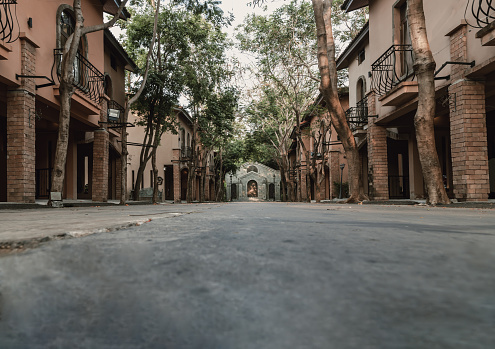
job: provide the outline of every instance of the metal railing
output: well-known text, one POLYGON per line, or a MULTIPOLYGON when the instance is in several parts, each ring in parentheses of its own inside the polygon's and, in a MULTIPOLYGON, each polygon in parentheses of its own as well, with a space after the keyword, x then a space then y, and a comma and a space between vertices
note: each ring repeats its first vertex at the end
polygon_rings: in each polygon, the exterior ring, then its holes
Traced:
POLYGON ((51 181, 52 169, 50 168, 45 168, 43 169, 36 169, 35 171, 36 185, 36 198, 49 198, 49 195, 51 187, 51 181))
POLYGON ((192 151, 191 147, 185 146, 181 148, 180 157, 181 160, 186 160, 191 159, 192 155, 192 151))
POLYGON ((495 0, 468 0, 468 5, 471 1, 471 12, 474 17, 476 21, 476 25, 470 24, 470 25, 476 28, 482 28, 492 23, 495 19, 495 0))
POLYGON ((400 83, 407 80, 413 80, 415 76, 413 68, 413 64, 412 45, 393 45, 372 64, 372 87, 378 95, 384 95, 400 83))
MULTIPOLYGON (((100 99, 104 92, 104 75, 81 54, 78 52, 73 66, 74 82, 74 86, 96 103, 99 103, 100 99)), ((64 49, 58 48, 54 50, 57 75, 60 80, 61 66, 63 50, 64 49)))
POLYGON ((18 39, 19 35, 19 23, 17 18, 16 9, 17 0, 0 0, 0 40, 2 40, 6 43, 10 43, 14 42, 18 39), (15 35, 15 30, 17 26, 17 35, 15 35))
POLYGON ((351 129, 351 131, 355 131, 358 127, 366 125, 368 122, 368 101, 367 96, 356 103, 356 107, 351 107, 345 112, 348 124, 351 129))

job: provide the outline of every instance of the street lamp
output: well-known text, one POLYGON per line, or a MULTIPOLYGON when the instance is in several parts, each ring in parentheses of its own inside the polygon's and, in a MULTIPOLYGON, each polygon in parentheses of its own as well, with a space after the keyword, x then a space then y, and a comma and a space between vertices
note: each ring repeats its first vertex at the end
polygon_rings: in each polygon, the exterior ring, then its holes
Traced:
POLYGON ((342 199, 342 187, 343 171, 345 167, 345 166, 344 162, 343 164, 340 164, 341 173, 340 180, 340 190, 339 199, 342 199))
POLYGON ((233 195, 232 188, 233 190, 232 181, 232 177, 233 177, 231 173, 230 176, 230 186, 231 196, 231 200, 229 201, 233 201, 233 195))

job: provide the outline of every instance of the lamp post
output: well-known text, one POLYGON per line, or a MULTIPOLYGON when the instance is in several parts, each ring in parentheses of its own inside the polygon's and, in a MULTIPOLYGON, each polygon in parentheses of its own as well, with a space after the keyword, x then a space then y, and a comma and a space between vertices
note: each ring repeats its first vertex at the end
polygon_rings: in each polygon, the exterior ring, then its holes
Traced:
POLYGON ((343 176, 343 171, 345 167, 345 164, 340 164, 341 173, 340 180, 340 190, 339 199, 342 199, 342 186, 343 182, 342 184, 343 176))
POLYGON ((163 201, 165 201, 167 196, 166 193, 166 188, 167 190, 165 182, 166 176, 166 165, 163 166, 164 175, 163 180, 164 178, 163 183, 163 201))
POLYGON ((231 200, 229 201, 233 201, 233 196, 232 187, 233 189, 232 181, 232 177, 233 177, 231 173, 230 175, 230 184, 231 200))
POLYGON ((273 200, 274 202, 276 198, 275 191, 276 186, 275 181, 276 176, 274 172, 273 177, 273 189, 274 187, 273 192, 273 200))

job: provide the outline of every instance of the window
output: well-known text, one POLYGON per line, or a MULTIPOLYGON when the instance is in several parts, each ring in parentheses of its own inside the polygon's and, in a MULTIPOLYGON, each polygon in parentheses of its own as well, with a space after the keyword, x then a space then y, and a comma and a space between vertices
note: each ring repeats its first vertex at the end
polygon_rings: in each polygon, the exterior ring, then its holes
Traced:
POLYGON ((358 65, 360 65, 365 59, 365 50, 364 48, 362 49, 358 52, 358 65))
POLYGON ((117 71, 117 62, 116 58, 112 53, 110 56, 110 64, 113 69, 113 70, 117 71))
POLYGON ((132 186, 132 190, 136 189, 135 188, 135 172, 136 171, 132 170, 132 183, 131 181, 132 186))
MULTIPOLYGON (((58 36, 57 40, 59 45, 58 48, 64 48, 66 44, 69 37, 74 33, 75 27, 76 22, 73 15, 73 11, 71 9, 68 5, 62 5, 59 11, 61 11, 58 20, 58 36)), ((74 82, 78 87, 84 86, 84 68, 81 63, 81 59, 76 59, 73 66, 74 78, 74 82)), ((85 57, 85 39, 83 36, 80 41, 78 49, 78 53, 81 57, 85 57)), ((62 56, 60 56, 60 61, 57 63, 60 64, 62 56)))

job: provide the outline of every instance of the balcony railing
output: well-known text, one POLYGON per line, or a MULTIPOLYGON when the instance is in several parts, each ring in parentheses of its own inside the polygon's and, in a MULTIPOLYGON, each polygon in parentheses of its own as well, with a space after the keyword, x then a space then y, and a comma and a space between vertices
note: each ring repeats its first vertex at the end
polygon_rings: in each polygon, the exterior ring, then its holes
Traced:
POLYGON ((187 160, 191 159, 192 155, 192 151, 191 147, 190 147, 185 146, 181 148, 180 157, 181 160, 187 160))
MULTIPOLYGON (((82 55, 78 52, 73 66, 74 84, 78 90, 82 92, 94 102, 98 103, 104 91, 104 75, 95 67, 82 55)), ((55 58, 57 75, 60 80, 61 66, 63 49, 55 49, 54 54, 55 58)))
POLYGON ((0 0, 0 40, 2 40, 6 43, 11 43, 17 40, 19 36, 19 23, 17 18, 16 9, 17 0, 0 0))
POLYGON ((476 24, 470 24, 477 28, 481 28, 485 27, 495 21, 495 0, 468 0, 471 4, 471 12, 476 20, 476 24))
POLYGON ((355 131, 358 127, 361 127, 368 124, 368 101, 366 97, 356 103, 356 107, 351 107, 345 112, 348 124, 351 129, 351 131, 355 131))
POLYGON ((412 45, 392 45, 389 49, 372 64, 372 87, 378 95, 382 95, 388 92, 403 81, 412 80, 414 79, 413 61, 412 50, 412 45))

